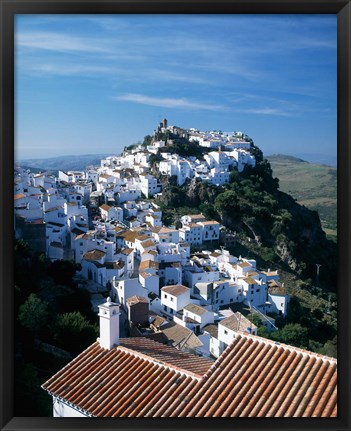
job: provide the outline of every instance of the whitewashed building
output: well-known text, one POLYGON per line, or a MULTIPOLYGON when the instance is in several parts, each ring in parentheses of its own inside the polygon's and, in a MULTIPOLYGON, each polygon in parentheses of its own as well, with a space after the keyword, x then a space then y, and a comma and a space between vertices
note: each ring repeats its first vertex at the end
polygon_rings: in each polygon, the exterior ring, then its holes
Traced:
POLYGON ((166 286, 161 288, 161 303, 163 308, 162 313, 169 317, 173 317, 176 313, 183 309, 186 305, 190 303, 190 289, 183 285, 172 285, 166 286))

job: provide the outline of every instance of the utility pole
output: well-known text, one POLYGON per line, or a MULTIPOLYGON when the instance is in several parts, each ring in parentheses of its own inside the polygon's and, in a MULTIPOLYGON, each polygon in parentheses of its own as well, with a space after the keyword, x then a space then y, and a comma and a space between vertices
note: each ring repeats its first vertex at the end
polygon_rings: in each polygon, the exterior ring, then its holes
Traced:
POLYGON ((316 264, 317 269, 316 276, 316 286, 319 287, 319 273, 320 267, 323 265, 319 264, 316 264))
POLYGON ((328 297, 328 301, 327 312, 329 315, 330 311, 331 300, 331 296, 329 293, 328 297))

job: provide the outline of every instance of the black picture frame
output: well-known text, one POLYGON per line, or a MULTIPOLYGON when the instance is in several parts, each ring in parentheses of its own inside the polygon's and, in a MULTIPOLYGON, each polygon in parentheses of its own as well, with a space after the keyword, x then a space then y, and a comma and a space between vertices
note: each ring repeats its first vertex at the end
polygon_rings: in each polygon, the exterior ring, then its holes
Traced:
POLYGON ((351 234, 350 230, 351 180, 350 172, 351 162, 350 152, 351 98, 350 80, 351 72, 351 6, 349 0, 219 0, 170 0, 166 1, 158 0, 90 0, 21 0, 0 0, 1 27, 1 149, 0 214, 1 234, 0 238, 1 314, 1 368, 0 417, 2 430, 85 430, 90 429, 103 430, 112 429, 125 430, 142 429, 224 429, 247 430, 274 429, 305 430, 350 430, 351 384, 350 371, 350 318, 351 258, 350 254, 351 234), (337 14, 338 32, 338 57, 337 114, 338 150, 337 154, 338 198, 338 271, 336 275, 338 287, 338 417, 334 419, 219 419, 138 419, 30 418, 13 416, 14 406, 13 370, 14 358, 13 303, 13 194, 11 181, 14 167, 14 18, 16 14, 109 14, 138 13, 142 14, 177 13, 198 13, 215 14, 219 13, 262 14, 337 14))

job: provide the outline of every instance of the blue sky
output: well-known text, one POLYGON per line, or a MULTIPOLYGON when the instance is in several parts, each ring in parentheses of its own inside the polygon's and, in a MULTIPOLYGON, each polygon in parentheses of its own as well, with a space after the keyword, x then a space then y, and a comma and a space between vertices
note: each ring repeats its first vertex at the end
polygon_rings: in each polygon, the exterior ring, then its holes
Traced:
POLYGON ((15 22, 15 143, 16 159, 102 153, 119 154, 125 146, 141 141, 145 135, 151 134, 160 120, 167 117, 168 123, 186 128, 194 127, 203 130, 243 131, 250 136, 266 155, 277 153, 296 155, 303 153, 315 153, 336 156, 336 15, 63 15, 17 15, 15 22))

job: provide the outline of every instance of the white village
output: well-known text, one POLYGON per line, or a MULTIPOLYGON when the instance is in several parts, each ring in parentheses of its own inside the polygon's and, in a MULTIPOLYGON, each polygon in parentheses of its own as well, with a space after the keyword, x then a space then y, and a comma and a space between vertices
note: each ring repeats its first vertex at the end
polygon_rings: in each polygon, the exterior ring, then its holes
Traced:
POLYGON ((118 156, 111 156, 101 160, 100 166, 90 166, 84 171, 59 171, 57 178, 49 172, 35 174, 16 165, 15 171, 14 210, 16 239, 24 238, 36 250, 43 251, 50 260, 74 260, 81 268, 76 277, 79 288, 90 290, 92 308, 100 317, 100 339, 65 370, 65 368, 43 386, 54 399, 53 416, 177 416, 266 415, 285 415, 334 416, 336 409, 335 360, 290 346, 286 346, 257 336, 257 326, 246 317, 256 315, 269 332, 276 330, 274 316, 286 316, 289 305, 289 295, 275 268, 258 268, 254 259, 233 255, 227 250, 236 237, 217 221, 208 219, 201 213, 182 215, 177 226, 165 226, 162 221, 162 210, 152 199, 162 193, 162 184, 154 173, 175 178, 178 187, 193 177, 219 187, 226 183, 233 169, 241 172, 246 165, 255 167, 255 158, 250 152, 251 138, 240 132, 202 131, 169 126, 165 118, 158 126, 149 145, 137 145, 118 156), (167 130, 209 149, 202 161, 163 151, 166 142, 155 138, 167 130), (285 389, 291 391, 291 400, 298 398, 293 408, 285 402, 279 403, 279 379, 268 395, 253 402, 255 396, 262 396, 269 380, 281 375, 284 365, 288 371, 285 389), (216 394, 236 366, 238 379, 225 401, 228 408, 221 411, 220 404, 214 410, 209 403, 211 392, 216 394), (318 391, 308 395, 310 404, 302 405, 302 394, 308 389, 301 374, 296 384, 294 371, 301 366, 309 383, 316 377, 318 391), (106 384, 105 395, 99 395, 87 386, 81 368, 87 368, 99 380, 90 384, 95 388, 106 384), (262 385, 256 393, 250 385, 240 390, 238 378, 246 373, 245 369, 250 369, 249 381, 257 379, 262 385), (133 373, 134 361, 137 367, 143 367, 141 392, 130 383, 127 374, 133 373), (128 355, 134 358, 118 378, 117 371, 110 371, 106 356, 110 350, 113 364, 128 361, 128 355), (112 407, 111 397, 120 392, 122 382, 130 392, 112 407), (160 380, 148 380, 150 363, 159 370, 160 380), (324 377, 327 373, 330 392, 327 399, 322 400, 324 377), (167 382, 178 381, 179 397, 170 395, 176 388, 167 382), (243 394, 252 391, 252 397, 241 405, 243 394), (151 168, 151 162, 157 153, 162 157, 151 168), (179 352, 179 358, 174 363, 174 351, 179 352), (133 406, 124 403, 133 399, 133 406))

